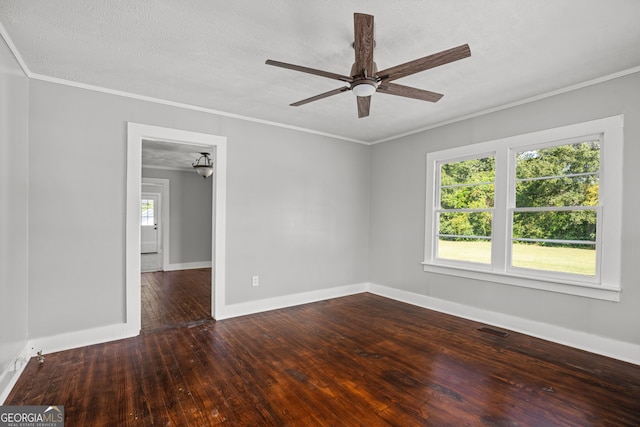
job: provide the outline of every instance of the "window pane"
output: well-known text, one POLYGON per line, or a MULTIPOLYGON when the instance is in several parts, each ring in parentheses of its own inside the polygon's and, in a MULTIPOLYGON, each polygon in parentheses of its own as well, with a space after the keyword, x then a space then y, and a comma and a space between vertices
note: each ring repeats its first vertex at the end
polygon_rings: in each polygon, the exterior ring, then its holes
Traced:
MULTIPOLYGON (((570 207, 586 207, 599 205, 600 143, 597 139, 534 150, 523 151, 516 154, 516 180, 515 184, 516 208, 570 207)), ((532 212, 514 212, 513 219, 512 266, 515 267, 583 275, 596 275, 596 237, 597 211, 590 209, 555 211, 537 209, 532 212), (529 242, 517 239, 532 239, 529 242), (583 241, 591 244, 576 243, 583 241)))
POLYGON ((141 208, 141 225, 149 226, 155 224, 154 217, 154 203, 153 199, 142 199, 141 208))
POLYGON ((474 183, 489 182, 493 182, 495 174, 495 161, 494 157, 487 157, 485 158, 473 159, 457 162, 442 164, 440 172, 440 185, 445 186, 474 183))
POLYGON ((536 150, 525 151, 517 153, 516 158, 516 179, 559 176, 586 173, 595 173, 599 171, 600 167, 600 144, 599 140, 591 140, 579 143, 562 145, 536 150))
POLYGON ((439 234, 453 236, 482 236, 491 237, 491 232, 492 212, 449 212, 447 213, 440 213, 439 218, 439 234))
MULTIPOLYGON (((576 211, 552 211, 530 212, 515 212, 513 220, 513 238, 539 239, 594 241, 596 237, 597 210, 578 210, 576 211)), ((546 246, 554 245, 551 243, 545 243, 546 246)))
POLYGON ((543 246, 532 244, 516 243, 512 244, 512 265, 516 267, 550 271, 592 276, 596 274, 596 251, 594 245, 557 245, 553 247, 543 246))
POLYGON ((449 187, 441 188, 440 202, 443 209, 483 208, 491 208, 494 204, 494 184, 478 184, 472 185, 449 187))
POLYGON ((599 202, 599 180, 598 175, 583 175, 579 176, 522 181, 516 183, 516 207, 553 207, 570 206, 597 206, 599 202))
POLYGON ((489 264, 491 263, 491 241, 483 239, 475 239, 471 238, 465 239, 452 239, 440 237, 438 243, 437 257, 443 259, 489 264))
POLYGON ((492 216, 491 212, 450 212, 448 213, 440 213, 439 218, 439 238, 437 258, 470 262, 491 264, 491 224, 492 216))
POLYGON ((154 214, 153 209, 148 209, 146 212, 146 216, 142 218, 144 218, 143 225, 147 225, 151 226, 155 224, 154 219, 154 214))
POLYGON ((492 210, 494 203, 495 157, 484 157, 456 162, 441 164, 439 189, 440 211, 438 215, 438 235, 439 240, 436 258, 487 264, 491 263, 492 210), (472 210, 463 212, 451 212, 458 209, 472 210), (474 210, 491 210, 475 212, 474 210))

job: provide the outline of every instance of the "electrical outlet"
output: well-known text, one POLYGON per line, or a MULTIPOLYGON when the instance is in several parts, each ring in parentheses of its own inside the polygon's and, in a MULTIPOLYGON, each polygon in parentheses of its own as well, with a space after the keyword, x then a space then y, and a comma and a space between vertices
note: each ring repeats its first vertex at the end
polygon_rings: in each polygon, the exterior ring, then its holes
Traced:
POLYGON ((259 276, 253 276, 252 279, 252 286, 255 287, 259 286, 259 276))

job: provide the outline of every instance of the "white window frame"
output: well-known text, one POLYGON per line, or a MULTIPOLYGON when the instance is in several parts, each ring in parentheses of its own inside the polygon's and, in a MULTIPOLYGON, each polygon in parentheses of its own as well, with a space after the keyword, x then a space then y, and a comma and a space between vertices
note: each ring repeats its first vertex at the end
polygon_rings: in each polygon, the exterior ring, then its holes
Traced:
MULTIPOLYGON (((453 259, 439 258, 435 260, 437 253, 437 247, 439 243, 438 234, 438 220, 437 213, 443 209, 439 208, 441 204, 439 186, 440 181, 441 165, 449 163, 491 157, 496 157, 496 151, 489 151, 487 152, 479 152, 469 155, 461 157, 441 159, 436 160, 434 165, 435 169, 435 180, 433 184, 434 188, 433 219, 433 245, 434 263, 441 265, 446 265, 454 267, 466 268, 471 267, 478 270, 491 270, 493 265, 489 264, 463 261, 453 259)), ((487 210, 491 211, 492 215, 492 232, 496 224, 494 216, 496 210, 495 199, 493 208, 487 210)), ((496 179, 494 175, 494 200, 496 191, 496 179)), ((495 234, 492 234, 491 239, 493 241, 495 234)), ((471 212, 477 209, 470 209, 471 212)), ((492 252, 492 259, 494 257, 492 252)))
POLYGON ((622 172, 623 158, 623 129, 624 117, 620 115, 521 135, 434 152, 427 154, 425 228, 424 271, 469 278, 611 301, 619 301, 621 289, 622 192, 623 180, 622 172), (512 184, 515 179, 515 152, 532 146, 555 145, 559 142, 594 135, 601 135, 598 225, 598 243, 596 276, 584 276, 510 267, 511 231, 512 225, 509 221, 514 207, 512 184), (437 232, 436 213, 439 194, 439 164, 481 157, 495 153, 495 190, 492 234, 492 264, 488 265, 465 262, 453 262, 436 258, 437 232))

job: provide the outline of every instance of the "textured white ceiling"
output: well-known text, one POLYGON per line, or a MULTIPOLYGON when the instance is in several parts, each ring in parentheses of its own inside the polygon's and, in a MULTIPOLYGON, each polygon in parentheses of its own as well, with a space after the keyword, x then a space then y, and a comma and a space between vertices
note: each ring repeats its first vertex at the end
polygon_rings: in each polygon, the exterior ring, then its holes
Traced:
POLYGON ((211 149, 214 147, 204 147, 193 145, 175 143, 160 141, 143 140, 141 153, 142 155, 142 165, 145 167, 154 167, 176 169, 187 171, 193 171, 192 164, 196 162, 203 152, 208 152, 211 159, 215 161, 215 152, 211 149))
POLYGON ((640 66, 640 0, 340 0, 259 0, 229 1, 199 0, 122 0, 100 1, 55 0, 0 0, 0 21, 33 77, 51 77, 203 107, 228 113, 295 126, 369 143, 431 126, 640 66), (374 94, 370 117, 358 119, 354 95, 348 92, 299 107, 288 107, 290 103, 342 86, 338 81, 264 65, 267 58, 348 75, 355 56, 352 48, 354 11, 375 15, 376 47, 374 54, 379 70, 468 42, 472 57, 401 79, 398 83, 442 93, 446 96, 436 104, 382 94, 374 94))

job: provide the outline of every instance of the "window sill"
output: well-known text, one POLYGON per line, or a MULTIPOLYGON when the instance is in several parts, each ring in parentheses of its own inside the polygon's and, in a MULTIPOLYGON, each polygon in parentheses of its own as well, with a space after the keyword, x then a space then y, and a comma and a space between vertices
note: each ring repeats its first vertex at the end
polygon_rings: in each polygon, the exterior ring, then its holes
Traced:
POLYGON ((482 271, 456 266, 450 266, 423 262, 424 271, 429 272, 473 279, 529 288, 585 297, 590 298, 615 302, 619 302, 621 289, 619 286, 596 285, 578 283, 564 282, 543 278, 534 278, 491 271, 482 271))

